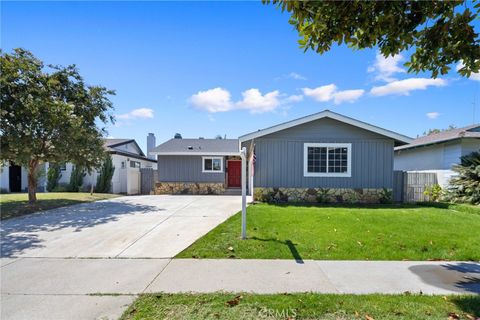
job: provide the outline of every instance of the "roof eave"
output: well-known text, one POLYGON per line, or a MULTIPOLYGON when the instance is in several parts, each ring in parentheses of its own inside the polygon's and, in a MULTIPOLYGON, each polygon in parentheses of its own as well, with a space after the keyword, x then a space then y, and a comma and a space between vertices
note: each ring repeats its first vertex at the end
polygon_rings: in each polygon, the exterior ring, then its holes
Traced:
POLYGON ((240 151, 236 152, 165 152, 153 151, 148 154, 153 155, 166 155, 175 156, 175 155, 182 156, 186 155, 207 156, 238 156, 242 153, 240 151))

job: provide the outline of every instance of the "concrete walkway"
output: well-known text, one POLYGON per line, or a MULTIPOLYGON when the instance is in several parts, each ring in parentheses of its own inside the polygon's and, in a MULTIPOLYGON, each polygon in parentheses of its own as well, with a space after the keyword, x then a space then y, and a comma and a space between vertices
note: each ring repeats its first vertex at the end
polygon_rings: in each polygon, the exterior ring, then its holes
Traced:
POLYGON ((96 259, 21 258, 17 259, 2 259, 2 304, 1 319, 117 319, 138 294, 153 292, 213 292, 217 291, 267 293, 303 292, 368 294, 373 293, 399 294, 407 292, 429 294, 480 294, 480 264, 468 262, 340 261, 317 261, 307 260, 300 263, 293 260, 226 260, 164 259, 96 259))
POLYGON ((145 292, 157 292, 161 291, 173 293, 182 292, 216 292, 214 291, 269 293, 300 292, 363 294, 377 293, 394 294, 400 294, 405 292, 431 294, 464 294, 473 293, 480 294, 480 263, 464 262, 424 262, 402 261, 320 261, 306 260, 299 263, 294 260, 215 260, 176 259, 171 261, 165 269, 152 283, 145 292))

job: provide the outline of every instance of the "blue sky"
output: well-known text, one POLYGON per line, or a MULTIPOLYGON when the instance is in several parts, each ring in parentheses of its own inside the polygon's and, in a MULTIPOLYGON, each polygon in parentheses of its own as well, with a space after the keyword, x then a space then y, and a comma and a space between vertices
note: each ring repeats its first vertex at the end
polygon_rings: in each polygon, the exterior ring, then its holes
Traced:
POLYGON ((2 2, 1 21, 1 48, 7 52, 16 47, 26 48, 47 63, 67 65, 75 63, 88 83, 102 85, 118 93, 110 99, 114 102, 117 124, 109 127, 109 135, 116 138, 135 138, 145 149, 147 132, 154 132, 159 144, 179 132, 184 136, 212 138, 218 134, 233 138, 252 131, 327 109, 359 119, 413 137, 430 128, 445 128, 449 125, 464 126, 473 123, 473 103, 476 99, 476 122, 480 121, 480 75, 468 79, 462 78, 454 72, 437 80, 428 79, 428 74, 406 74, 402 65, 402 57, 386 60, 378 58, 376 49, 357 51, 335 46, 328 54, 320 55, 299 49, 297 32, 288 24, 288 14, 257 2, 99 2, 2 2))

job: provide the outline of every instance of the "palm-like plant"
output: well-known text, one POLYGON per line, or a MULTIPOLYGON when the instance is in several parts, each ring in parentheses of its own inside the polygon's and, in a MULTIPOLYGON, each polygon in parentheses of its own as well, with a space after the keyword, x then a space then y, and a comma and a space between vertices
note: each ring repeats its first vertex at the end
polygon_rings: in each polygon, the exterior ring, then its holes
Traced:
POLYGON ((466 202, 474 204, 480 204, 480 151, 477 152, 473 152, 467 155, 461 157, 461 163, 452 167, 452 169, 458 174, 450 180, 451 190, 454 201, 466 202))

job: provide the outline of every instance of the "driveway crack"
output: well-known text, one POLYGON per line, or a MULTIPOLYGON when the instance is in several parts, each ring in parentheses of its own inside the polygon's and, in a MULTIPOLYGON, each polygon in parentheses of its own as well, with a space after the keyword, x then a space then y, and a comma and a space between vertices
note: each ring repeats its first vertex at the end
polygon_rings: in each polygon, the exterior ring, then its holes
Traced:
POLYGON ((119 253, 114 257, 116 258, 118 257, 130 248, 136 243, 150 233, 160 225, 170 218, 178 212, 186 208, 196 201, 200 200, 198 199, 194 199, 185 205, 177 209, 164 219, 160 221, 160 222, 156 224, 150 229, 131 243, 119 253))

